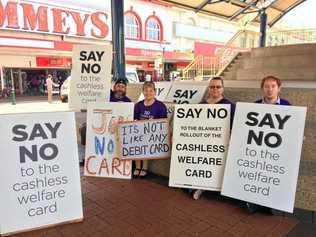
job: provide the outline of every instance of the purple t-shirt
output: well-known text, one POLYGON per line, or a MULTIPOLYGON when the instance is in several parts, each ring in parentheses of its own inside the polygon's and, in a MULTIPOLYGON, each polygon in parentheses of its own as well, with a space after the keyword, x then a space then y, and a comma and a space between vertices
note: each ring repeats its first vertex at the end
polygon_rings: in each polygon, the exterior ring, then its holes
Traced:
POLYGON ((135 104, 134 109, 134 119, 137 120, 156 119, 163 118, 167 118, 167 109, 165 105, 165 104, 160 101, 156 100, 155 101, 151 106, 145 106, 144 104, 144 100, 141 101, 135 104))

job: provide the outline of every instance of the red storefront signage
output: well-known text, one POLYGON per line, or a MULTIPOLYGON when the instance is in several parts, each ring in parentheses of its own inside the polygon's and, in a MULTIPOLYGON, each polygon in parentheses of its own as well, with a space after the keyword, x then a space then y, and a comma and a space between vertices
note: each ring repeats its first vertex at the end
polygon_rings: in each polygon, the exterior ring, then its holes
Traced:
POLYGON ((23 31, 28 31, 42 33, 58 34, 75 36, 86 37, 90 37, 104 39, 109 37, 109 22, 110 20, 107 13, 102 11, 88 12, 81 12, 59 7, 52 7, 51 5, 37 4, 4 0, 0 0, 0 28, 5 29, 9 29, 23 31))
POLYGON ((45 56, 38 56, 37 58, 36 56, 36 61, 37 67, 43 67, 60 68, 58 67, 65 68, 71 68, 72 58, 70 57, 63 57, 45 56))

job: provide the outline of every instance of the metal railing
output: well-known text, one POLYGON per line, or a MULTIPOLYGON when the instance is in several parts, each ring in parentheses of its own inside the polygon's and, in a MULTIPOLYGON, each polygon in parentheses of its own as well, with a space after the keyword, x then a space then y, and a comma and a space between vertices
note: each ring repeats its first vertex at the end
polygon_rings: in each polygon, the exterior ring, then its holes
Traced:
POLYGON ((266 42, 266 46, 276 46, 287 45, 296 44, 315 43, 316 41, 316 29, 301 29, 297 30, 292 30, 282 31, 268 32, 266 42))
MULTIPOLYGON (((183 71, 183 80, 199 80, 208 79, 218 75, 226 68, 228 64, 232 62, 240 52, 248 51, 252 48, 258 47, 259 38, 260 34, 257 32, 246 30, 239 30, 217 53, 215 56, 204 56, 200 55, 196 56, 193 60, 183 71)), ((303 29, 298 30, 292 30, 282 31, 268 32, 266 39, 266 47, 275 46, 288 45, 293 44, 316 43, 316 29, 303 29)))
POLYGON ((245 35, 250 33, 253 34, 255 33, 250 31, 244 30, 240 30, 219 50, 215 56, 209 56, 197 55, 194 59, 183 71, 183 80, 199 80, 208 79, 218 75, 222 70, 224 68, 232 61, 240 51, 248 51, 249 49, 248 45, 242 45, 242 39, 245 38, 245 35))

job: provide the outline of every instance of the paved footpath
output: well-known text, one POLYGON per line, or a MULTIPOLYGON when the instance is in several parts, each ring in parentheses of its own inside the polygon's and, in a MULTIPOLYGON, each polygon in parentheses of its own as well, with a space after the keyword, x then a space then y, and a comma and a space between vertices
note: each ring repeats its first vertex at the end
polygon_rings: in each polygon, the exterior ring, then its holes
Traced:
POLYGON ((249 215, 237 202, 228 199, 224 199, 215 194, 209 192, 196 202, 187 193, 180 189, 169 188, 164 184, 157 183, 155 179, 135 179, 130 181, 100 178, 82 177, 82 186, 84 206, 84 221, 80 223, 69 224, 22 234, 16 236, 24 237, 39 236, 52 237, 56 236, 75 237, 85 236, 102 237, 110 236, 117 237, 123 236, 148 237, 176 236, 187 237, 191 236, 216 237, 228 237, 249 236, 258 237, 262 236, 273 237, 280 237, 285 236, 299 223, 295 218, 272 215, 258 214, 249 215))

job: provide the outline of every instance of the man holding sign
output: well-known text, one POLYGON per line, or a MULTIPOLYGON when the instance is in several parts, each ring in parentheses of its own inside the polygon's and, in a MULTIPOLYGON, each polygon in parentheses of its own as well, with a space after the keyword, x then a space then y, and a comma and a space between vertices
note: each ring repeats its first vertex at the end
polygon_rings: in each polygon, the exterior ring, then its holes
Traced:
MULTIPOLYGON (((283 105, 291 105, 287 100, 279 97, 279 96, 281 89, 281 81, 279 78, 272 76, 268 76, 264 78, 263 78, 261 82, 261 88, 263 96, 263 98, 256 101, 254 102, 257 103, 262 104, 283 105)), ((254 213, 260 210, 264 212, 270 213, 272 209, 265 207, 247 202, 246 205, 247 211, 250 213, 254 213)))
MULTIPOLYGON (((160 101, 155 98, 156 92, 156 90, 154 82, 149 81, 145 81, 143 85, 143 91, 144 97, 145 99, 135 104, 134 111, 134 119, 137 120, 156 119, 167 118, 167 109, 164 103, 160 101)), ((147 159, 142 161, 135 161, 135 163, 136 167, 134 172, 134 176, 139 176, 144 177, 147 175, 148 167, 148 163, 147 159)))
POLYGON ((262 206, 289 212, 293 212, 300 159, 306 115, 306 107, 298 107, 270 106, 275 104, 282 105, 291 105, 288 101, 279 98, 280 86, 280 80, 271 76, 263 79, 262 83, 263 99, 256 102, 261 104, 237 103, 235 118, 232 133, 225 171, 222 193, 224 195, 246 201, 249 212, 253 213, 259 210, 270 212, 270 209, 262 208, 262 206))

